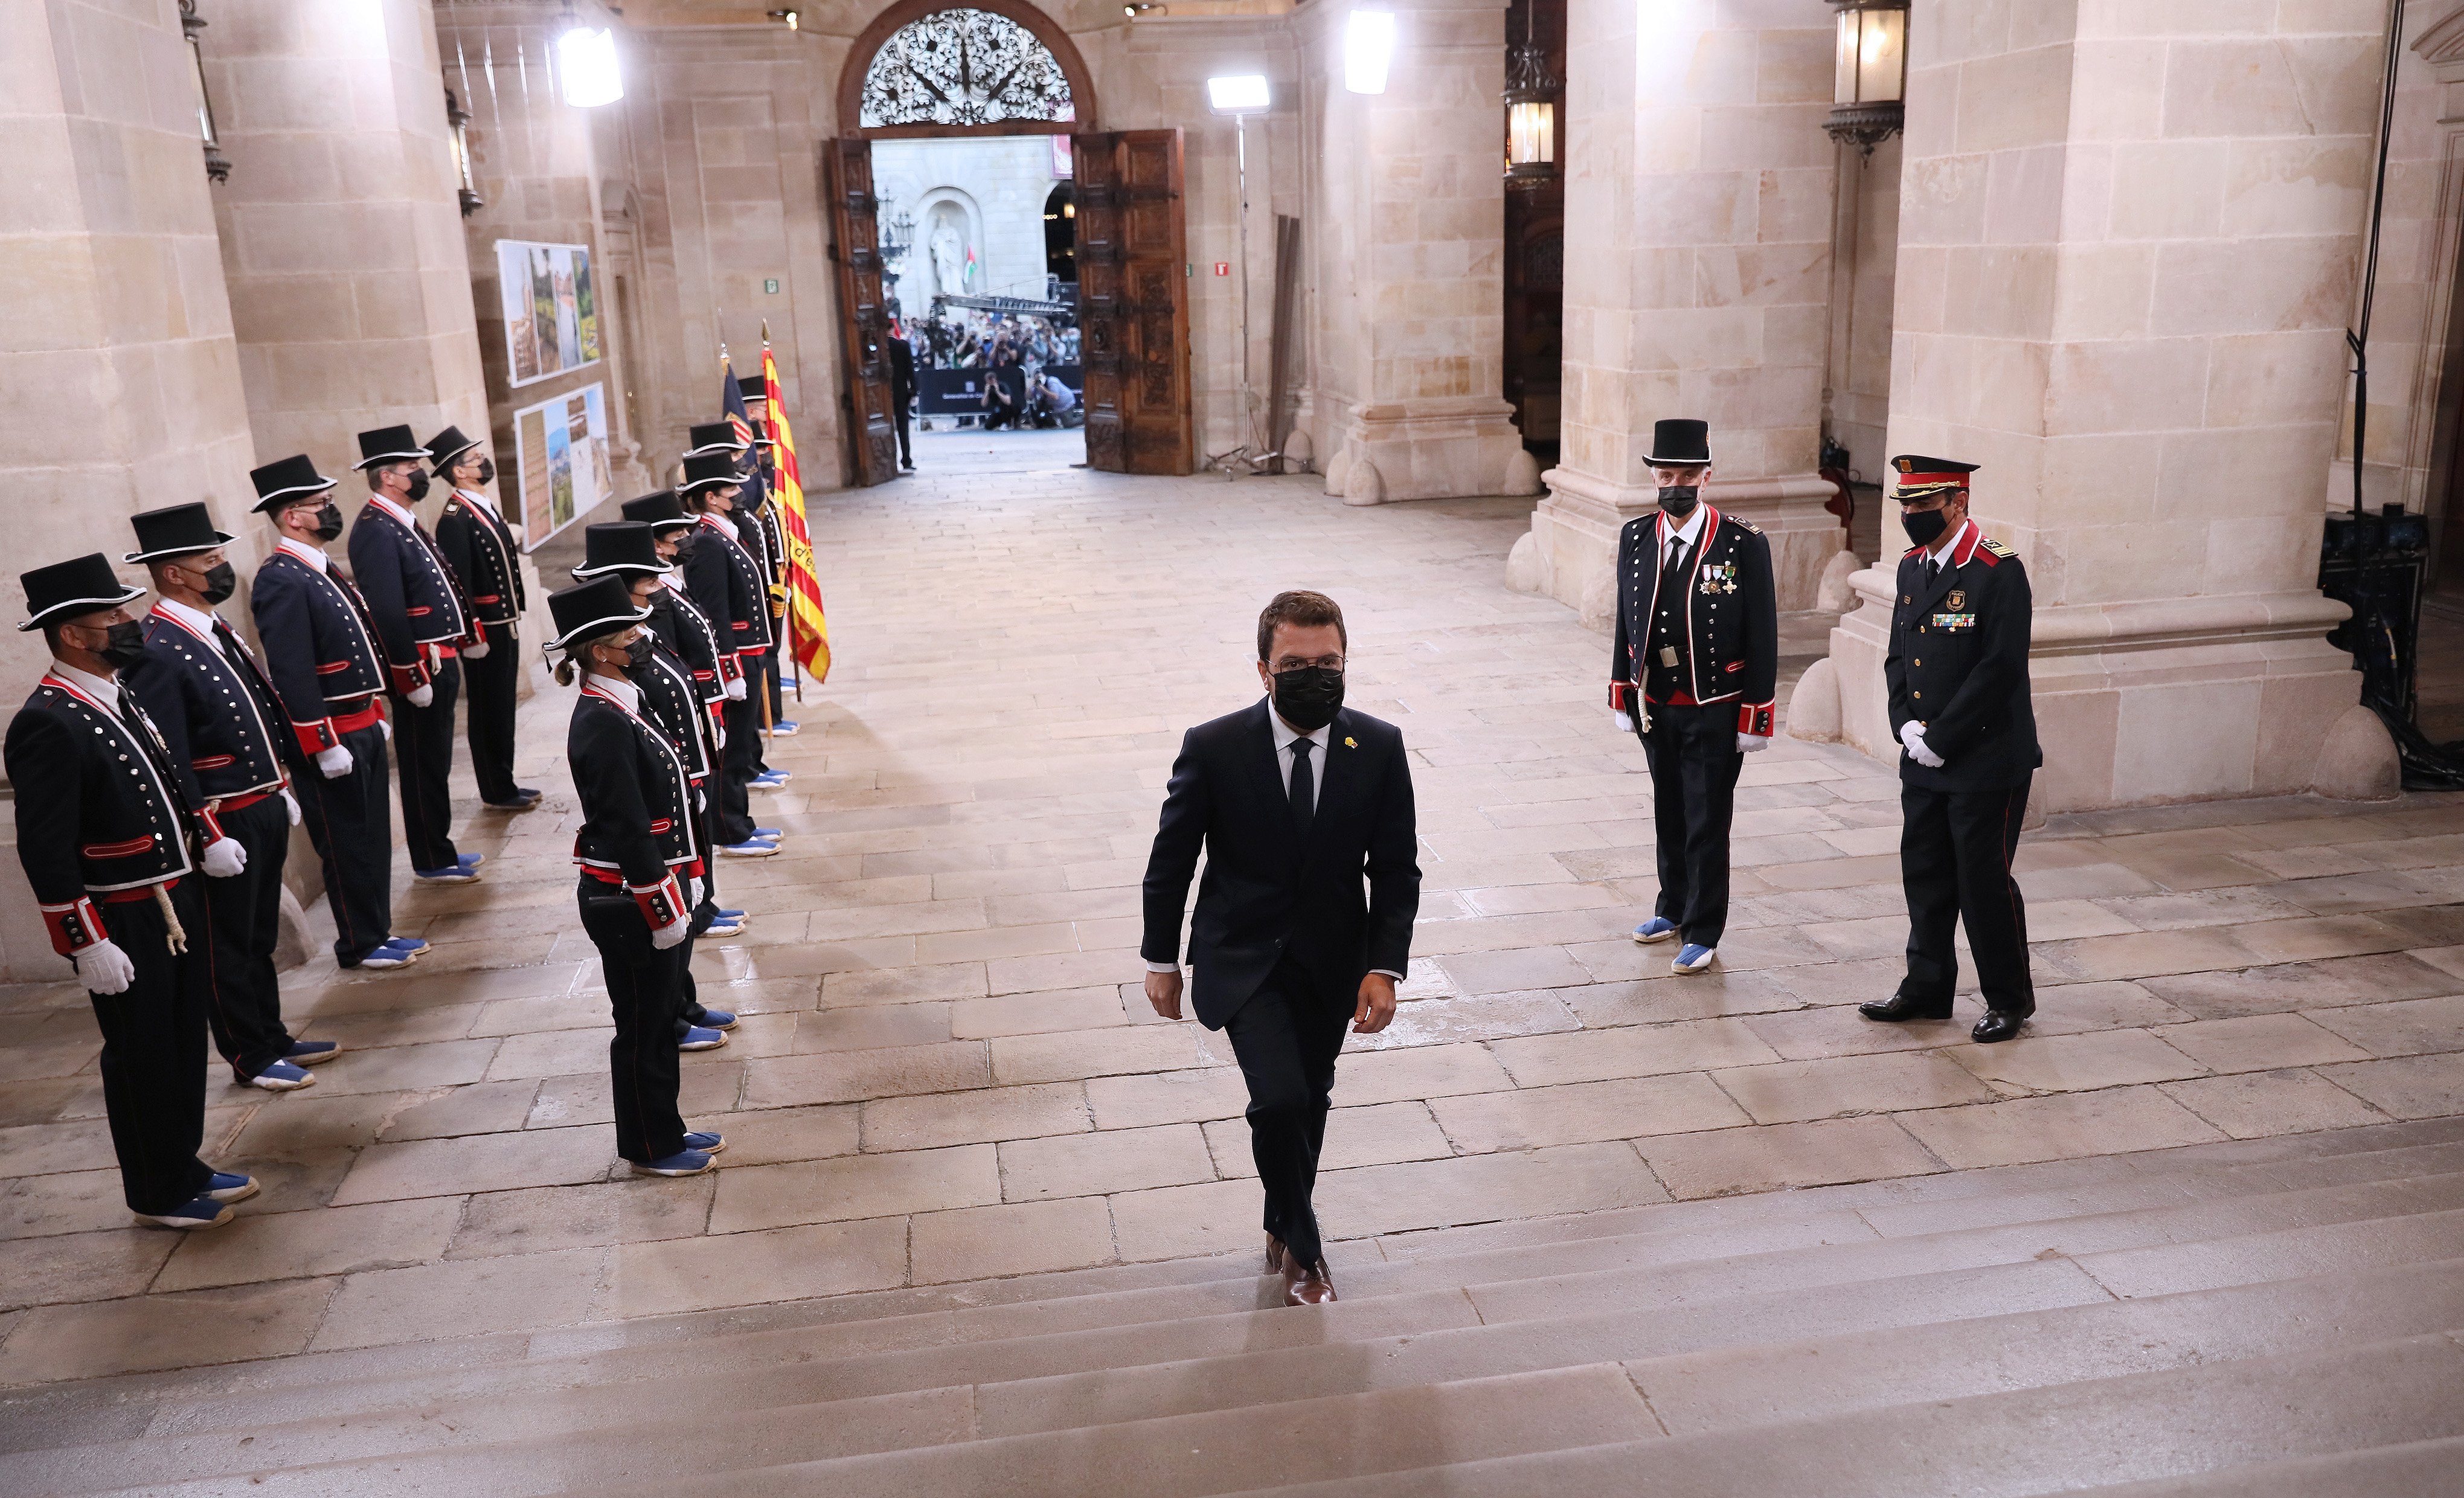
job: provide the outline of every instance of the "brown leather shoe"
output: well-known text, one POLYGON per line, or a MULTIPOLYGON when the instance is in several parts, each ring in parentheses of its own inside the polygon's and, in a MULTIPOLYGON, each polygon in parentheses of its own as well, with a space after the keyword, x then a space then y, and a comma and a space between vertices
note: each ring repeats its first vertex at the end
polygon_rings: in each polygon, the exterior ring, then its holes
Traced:
POLYGON ((1285 1298, 1287 1305, 1314 1305, 1333 1302, 1338 1298, 1323 1258, 1305 1269, 1287 1253, 1282 1270, 1285 1283, 1285 1298))
POLYGON ((1285 1245, 1271 1233, 1267 1238, 1265 1259, 1266 1272, 1279 1273, 1283 1270, 1286 1254, 1285 1245))

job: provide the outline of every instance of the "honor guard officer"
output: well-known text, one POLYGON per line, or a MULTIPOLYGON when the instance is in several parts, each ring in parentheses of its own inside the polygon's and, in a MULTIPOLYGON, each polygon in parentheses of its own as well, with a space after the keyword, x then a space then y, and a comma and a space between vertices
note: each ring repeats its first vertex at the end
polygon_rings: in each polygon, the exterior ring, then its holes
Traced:
POLYGON ((1618 591, 1609 701, 1620 731, 1636 732, 1644 746, 1653 782, 1660 891, 1654 915, 1632 934, 1642 944, 1682 937, 1672 973, 1699 974, 1715 959, 1727 914, 1733 798, 1745 754, 1766 748, 1773 731, 1777 656, 1775 593, 1768 544, 1759 528, 1722 514, 1699 497, 1710 469, 1705 422, 1665 419, 1656 424, 1651 462, 1660 487, 1660 511, 1626 523, 1619 537, 1618 591))
POLYGON ((787 551, 777 503, 776 444, 769 435, 769 401, 765 376, 756 373, 738 377, 738 390, 753 430, 747 467, 758 481, 749 484, 737 512, 744 546, 755 556, 768 584, 773 638, 780 644, 764 658, 763 671, 770 697, 769 737, 795 737, 801 725, 786 716, 781 679, 789 607, 786 570, 787 551))
MULTIPOLYGON (((693 444, 686 458, 725 455, 735 464, 737 487, 727 518, 738 545, 752 562, 759 587, 757 602, 773 643, 781 641, 784 593, 779 575, 775 522, 767 511, 757 414, 756 435, 748 441, 732 421, 693 426, 689 432, 693 444)), ((774 649, 741 661, 756 725, 766 725, 768 735, 797 732, 794 723, 781 723, 784 708, 779 688, 779 650, 774 649)), ((751 783, 757 788, 776 788, 786 777, 771 770, 763 760, 761 736, 750 743, 751 783)))
POLYGON ((539 804, 542 792, 516 784, 514 774, 516 702, 520 672, 518 624, 527 603, 517 537, 484 489, 496 474, 483 444, 450 426, 428 441, 433 471, 450 488, 435 529, 435 541, 469 606, 473 642, 460 651, 467 697, 467 738, 482 804, 498 810, 524 811, 539 804))
POLYGON ((146 651, 141 627, 125 606, 143 591, 123 586, 101 553, 28 571, 22 578, 31 615, 18 629, 42 628, 54 661, 6 733, 5 768, 13 788, 17 853, 53 941, 88 991, 103 1043, 99 1064, 107 1115, 128 1208, 143 1223, 187 1229, 217 1226, 231 1217, 228 1203, 256 1193, 256 1182, 242 1175, 216 1173, 199 1159, 205 1102, 204 1048, 211 1000, 203 909, 193 889, 206 831, 182 792, 165 741, 136 700, 115 678, 146 651))
POLYGON ((677 562, 683 540, 699 522, 683 512, 672 492, 661 491, 624 502, 624 518, 650 525, 656 554, 668 569, 649 597, 649 627, 686 666, 708 722, 715 754, 713 773, 705 786, 711 846, 745 846, 755 841, 744 785, 723 772, 726 697, 718 637, 714 627, 681 585, 677 562))
POLYGON ((718 1135, 686 1132, 678 1109, 680 1071, 674 1024, 683 1003, 689 932, 702 861, 686 768, 664 735, 641 714, 641 692, 632 679, 651 651, 627 586, 612 575, 551 594, 549 605, 558 634, 547 650, 562 654, 555 672, 561 684, 583 678, 568 732, 567 760, 583 817, 573 853, 581 871, 577 894, 583 928, 600 953, 615 1030, 609 1050, 618 1152, 639 1173, 685 1177, 709 1171, 724 1142, 718 1135))
POLYGON ((322 545, 341 536, 343 520, 332 496, 336 481, 320 474, 303 453, 252 471, 258 504, 277 532, 277 545, 253 578, 251 605, 268 674, 300 756, 312 766, 295 782, 307 831, 319 855, 337 933, 334 949, 341 968, 391 969, 408 965, 427 945, 420 938, 393 936, 390 931, 391 826, 387 785, 387 731, 381 705, 386 678, 374 626, 356 585, 334 571, 322 545))
POLYGON ((419 465, 430 455, 404 425, 358 434, 370 496, 352 527, 347 548, 354 578, 369 609, 385 659, 398 736, 395 743, 406 839, 415 878, 423 882, 464 883, 475 881, 482 855, 458 853, 451 835, 450 772, 455 702, 461 683, 458 653, 473 641, 468 608, 447 562, 411 508, 427 495, 429 480, 419 465))
POLYGON ((1886 1021, 1950 1018, 1956 982, 1955 926, 1965 924, 1987 1011, 1971 1031, 1974 1042, 1991 1044, 2014 1037, 2035 1009, 2022 893, 2011 872, 2035 769, 2043 763, 2033 714, 2029 662, 2033 605, 2024 565, 2009 547, 1985 538, 1967 511, 1973 464, 1906 454, 1894 458, 1903 528, 1915 545, 1902 558, 1885 671, 1891 720, 1903 748, 1903 880, 1911 923, 1905 978, 1892 998, 1859 1005, 1865 1018, 1886 1021))
MULTIPOLYGON (((679 556, 686 590, 719 636, 722 672, 728 703, 724 716, 723 775, 732 782, 729 804, 762 774, 759 757, 759 710, 749 690, 759 659, 770 647, 764 587, 752 559, 744 552, 732 520, 732 505, 740 486, 734 460, 724 453, 686 458, 686 478, 678 496, 697 520, 681 544, 679 556)), ((762 856, 778 848, 780 830, 753 826, 745 843, 721 845, 718 851, 728 856, 762 856)))
POLYGON ((197 934, 211 983, 210 1037, 238 1082, 276 1092, 305 1087, 316 1080, 306 1068, 340 1053, 338 1042, 295 1040, 283 1024, 275 958, 289 832, 302 815, 289 789, 284 761, 298 760, 296 740, 261 663, 216 608, 236 592, 236 575, 223 549, 232 538, 213 527, 205 503, 192 502, 133 515, 138 548, 122 560, 148 565, 160 599, 144 622, 146 652, 119 677, 163 734, 174 778, 208 827, 199 890, 207 929, 197 934))

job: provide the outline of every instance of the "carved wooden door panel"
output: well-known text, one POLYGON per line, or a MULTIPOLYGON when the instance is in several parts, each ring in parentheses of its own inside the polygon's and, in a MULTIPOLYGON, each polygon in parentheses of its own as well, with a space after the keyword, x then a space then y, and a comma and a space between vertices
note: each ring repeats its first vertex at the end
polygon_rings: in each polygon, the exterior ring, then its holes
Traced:
POLYGON ((1190 377, 1181 136, 1177 128, 1082 135, 1074 138, 1079 289, 1089 467, 1101 471, 1162 474, 1188 474, 1196 463, 1190 377))
POLYGON ((850 446, 847 472, 850 486, 865 487, 883 483, 897 475, 897 466, 887 339, 891 336, 884 295, 869 140, 835 140, 825 144, 825 188, 830 221, 830 254, 836 266, 847 392, 841 408, 850 446))

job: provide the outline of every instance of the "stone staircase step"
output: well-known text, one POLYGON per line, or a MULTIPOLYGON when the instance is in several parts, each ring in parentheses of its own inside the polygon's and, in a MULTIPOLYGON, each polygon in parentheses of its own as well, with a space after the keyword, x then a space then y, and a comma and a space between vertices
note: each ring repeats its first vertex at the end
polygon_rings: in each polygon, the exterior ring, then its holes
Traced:
POLYGON ((2090 1489, 2099 1498, 2454 1498, 2464 1467, 2464 1437, 2324 1455, 2090 1489))

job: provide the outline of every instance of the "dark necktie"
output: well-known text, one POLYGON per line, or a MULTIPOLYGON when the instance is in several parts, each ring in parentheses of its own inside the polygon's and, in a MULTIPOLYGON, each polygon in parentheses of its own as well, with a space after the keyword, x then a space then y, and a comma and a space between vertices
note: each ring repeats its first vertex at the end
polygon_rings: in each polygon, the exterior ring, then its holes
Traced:
POLYGON ((1663 568, 1662 586, 1663 593, 1681 586, 1684 569, 1686 543, 1682 539, 1671 541, 1663 568))
POLYGON ((1312 772, 1309 755, 1313 743, 1308 738, 1298 738, 1292 743, 1293 762, 1289 787, 1290 801, 1295 830, 1301 838, 1306 839, 1310 829, 1313 817, 1314 788, 1312 772))

